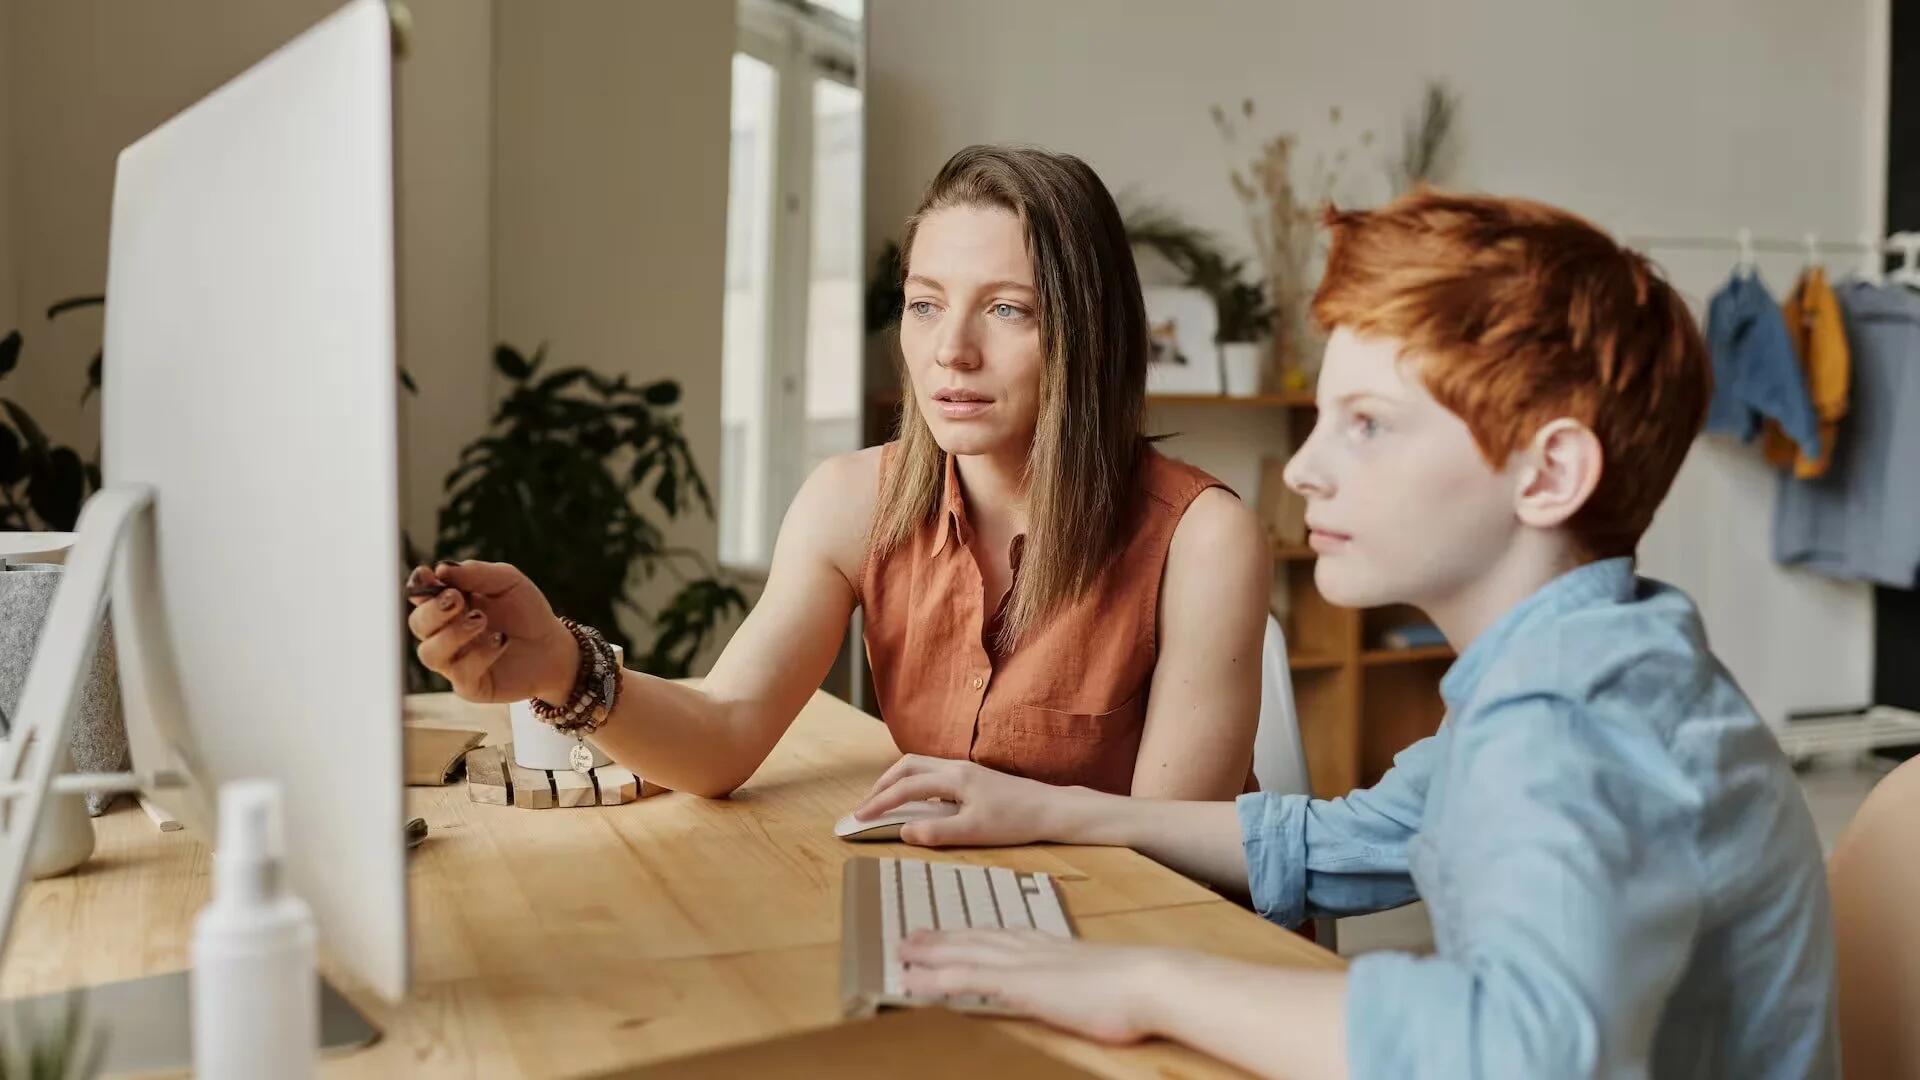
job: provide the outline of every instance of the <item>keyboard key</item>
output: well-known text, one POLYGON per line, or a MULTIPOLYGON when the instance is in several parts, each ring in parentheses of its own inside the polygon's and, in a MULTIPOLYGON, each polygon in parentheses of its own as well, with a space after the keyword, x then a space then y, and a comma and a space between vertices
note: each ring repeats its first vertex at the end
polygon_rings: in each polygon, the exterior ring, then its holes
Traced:
POLYGON ((1047 874, 1034 874, 1022 877, 1022 885, 1025 892, 1036 929, 1063 939, 1071 939, 1073 935, 1053 882, 1047 874))
POLYGON ((901 981, 901 963, 898 956, 898 948, 902 935, 902 920, 899 898, 899 863, 892 859, 881 859, 879 880, 884 989, 887 995, 898 996, 904 993, 901 981))
POLYGON ((931 864, 931 868, 935 914, 939 927, 945 931, 970 926, 962 897, 961 872, 957 867, 947 864, 931 864))
POLYGON ((988 877, 999 908, 1000 925, 1010 928, 1032 928, 1033 924, 1029 914, 1026 902, 1015 872, 1005 868, 993 867, 988 869, 988 877))
POLYGON ((968 866, 958 875, 967 912, 967 925, 971 927, 998 928, 1000 924, 992 889, 985 872, 981 867, 968 866))
POLYGON ((910 937, 915 931, 935 929, 929 871, 929 864, 918 860, 902 860, 900 870, 901 893, 903 902, 904 920, 903 934, 910 937))

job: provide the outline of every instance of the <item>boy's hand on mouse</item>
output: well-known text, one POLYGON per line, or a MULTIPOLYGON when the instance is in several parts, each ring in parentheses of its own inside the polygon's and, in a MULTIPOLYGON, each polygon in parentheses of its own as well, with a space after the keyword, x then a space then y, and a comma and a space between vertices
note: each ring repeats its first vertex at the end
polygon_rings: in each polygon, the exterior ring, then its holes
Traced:
POLYGON ((416 568, 406 582, 406 594, 414 606, 407 623, 418 642, 417 653, 424 666, 448 679, 458 696, 482 703, 512 702, 537 697, 558 705, 570 696, 578 664, 578 648, 572 635, 558 619, 542 593, 517 569, 509 564, 471 561, 416 568))
POLYGON ((909 823, 901 831, 902 842, 923 846, 1013 846, 1050 840, 1051 820, 1062 801, 1070 797, 1069 790, 1002 773, 969 762, 907 754, 882 776, 853 816, 867 821, 910 801, 938 799, 959 804, 958 812, 948 817, 909 823))

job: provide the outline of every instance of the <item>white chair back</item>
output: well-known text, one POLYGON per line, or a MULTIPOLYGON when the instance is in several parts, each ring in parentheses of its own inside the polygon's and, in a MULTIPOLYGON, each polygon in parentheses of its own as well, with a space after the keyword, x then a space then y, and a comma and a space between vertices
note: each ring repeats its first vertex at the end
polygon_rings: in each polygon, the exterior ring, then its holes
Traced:
POLYGON ((1286 794, 1311 793, 1304 747, 1293 695, 1284 633, 1278 620, 1269 614, 1262 652, 1262 680, 1261 703, 1254 745, 1254 773, 1262 791, 1286 794))

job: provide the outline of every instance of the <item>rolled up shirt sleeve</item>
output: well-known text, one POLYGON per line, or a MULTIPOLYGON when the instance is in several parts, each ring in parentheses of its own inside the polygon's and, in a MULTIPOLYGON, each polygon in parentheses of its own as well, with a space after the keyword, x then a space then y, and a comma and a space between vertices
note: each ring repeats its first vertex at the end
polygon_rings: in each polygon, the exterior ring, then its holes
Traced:
POLYGON ((1437 737, 1428 737, 1397 754, 1393 768, 1375 785, 1329 801, 1296 794, 1253 793, 1239 797, 1237 807, 1255 910, 1270 920, 1290 927, 1312 917, 1353 915, 1394 908, 1418 898, 1408 871, 1407 843, 1421 828, 1427 784, 1439 755, 1437 737))

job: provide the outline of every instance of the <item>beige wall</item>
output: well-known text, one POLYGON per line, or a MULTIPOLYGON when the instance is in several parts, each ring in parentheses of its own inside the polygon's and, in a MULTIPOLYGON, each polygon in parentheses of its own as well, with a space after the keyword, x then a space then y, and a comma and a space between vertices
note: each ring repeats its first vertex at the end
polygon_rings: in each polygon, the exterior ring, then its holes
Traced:
POLYGON ((403 527, 422 551, 432 546, 443 481, 463 447, 486 428, 491 403, 493 91, 494 7, 492 0, 409 0, 414 26, 409 54, 396 69, 399 217, 399 356, 418 386, 418 395, 401 394, 403 527))
POLYGON ((98 409, 79 405, 87 363, 100 339, 98 309, 70 315, 51 325, 42 318, 48 304, 71 295, 100 292, 104 287, 114 158, 121 148, 223 82, 337 5, 331 0, 277 0, 240 4, 210 0, 181 0, 158 5, 124 0, 76 3, 63 0, 21 0, 7 5, 12 22, 3 61, 11 137, 8 144, 13 312, 28 340, 28 353, 8 387, 53 435, 91 454, 98 442, 98 409))
MULTIPOLYGON (((412 0, 412 50, 397 70, 400 354, 420 393, 402 396, 403 522, 417 545, 431 544, 443 480, 462 446, 485 428, 497 388, 489 359, 494 342, 550 343, 555 361, 683 383, 687 434, 710 485, 718 482, 720 342, 733 4, 724 0, 569 0, 412 0)), ((98 408, 79 405, 86 363, 99 340, 99 316, 91 311, 51 325, 39 316, 50 302, 104 287, 113 163, 118 150, 333 10, 342 0, 4 0, 0 13, 0 333, 17 318, 28 341, 28 356, 0 392, 23 401, 54 437, 91 453, 98 441, 98 408)), ((712 556, 717 530, 705 520, 685 522, 670 538, 712 556)))
MULTIPOLYGON (((1031 141, 1083 155, 1113 189, 1157 196, 1244 249, 1244 232, 1207 107, 1254 96, 1269 132, 1288 129, 1302 136, 1300 158, 1349 152, 1341 199, 1367 204, 1385 194, 1380 164, 1427 77, 1446 77, 1463 97, 1460 185, 1558 201, 1627 234, 1731 236, 1743 224, 1762 236, 1854 238, 1881 225, 1872 183, 1884 130, 1884 85, 1869 86, 1873 44, 1886 48, 1879 0, 1717 0, 1555 4, 1510 0, 1439 4, 1368 0, 1333 3, 1203 0, 1179 4, 996 0, 889 0, 869 7, 868 244, 890 236, 944 156, 971 141, 1031 141), (1363 129, 1376 132, 1371 148, 1357 143, 1363 129), (1334 105, 1345 112, 1337 130, 1328 119, 1334 105)), ((1641 552, 1647 571, 1680 584, 1700 600, 1714 644, 1771 723, 1795 709, 1856 705, 1869 697, 1871 598, 1865 589, 1775 567, 1766 553, 1775 478, 1754 454, 1703 439, 1696 447, 1641 552)), ((1190 433, 1168 444, 1251 496, 1256 455, 1278 449, 1275 414, 1161 409, 1156 428, 1190 433)), ((1725 280, 1730 258, 1655 250, 1684 292, 1701 299, 1725 280)), ((1800 268, 1796 254, 1762 259, 1768 281, 1783 289, 1800 268)))
MULTIPOLYGON (((114 158, 123 147, 339 6, 339 0, 172 0, 164 5, 112 0, 29 0, 0 7, 0 54, 7 70, 0 82, 0 144, 6 151, 0 191, 0 325, 20 325, 29 343, 21 368, 5 385, 56 438, 91 452, 98 440, 98 408, 79 405, 86 363, 99 341, 99 314, 89 310, 49 323, 41 316, 50 302, 104 288, 114 158)), ((491 5, 489 0, 413 0, 414 49, 397 74, 400 131, 401 357, 420 385, 420 397, 404 401, 405 524, 418 542, 430 542, 440 483, 458 448, 485 424, 490 336, 491 5)))
MULTIPOLYGON (((495 330, 500 338, 529 350, 545 341, 553 364, 582 364, 640 379, 675 378, 682 384, 686 434, 710 487, 719 474, 720 344, 728 156, 730 60, 734 42, 734 5, 724 0, 684 0, 639 4, 618 0, 580 0, 562 5, 536 0, 498 0, 496 26, 494 253, 495 330)), ((686 517, 669 538, 713 556, 717 533, 713 522, 686 517)))
MULTIPOLYGON (((12 79, 6 72, 0 72, 0 335, 17 327, 17 285, 15 273, 16 254, 13 237, 12 161, 12 79)), ((0 2, 0 61, 11 66, 13 5, 0 2)))

